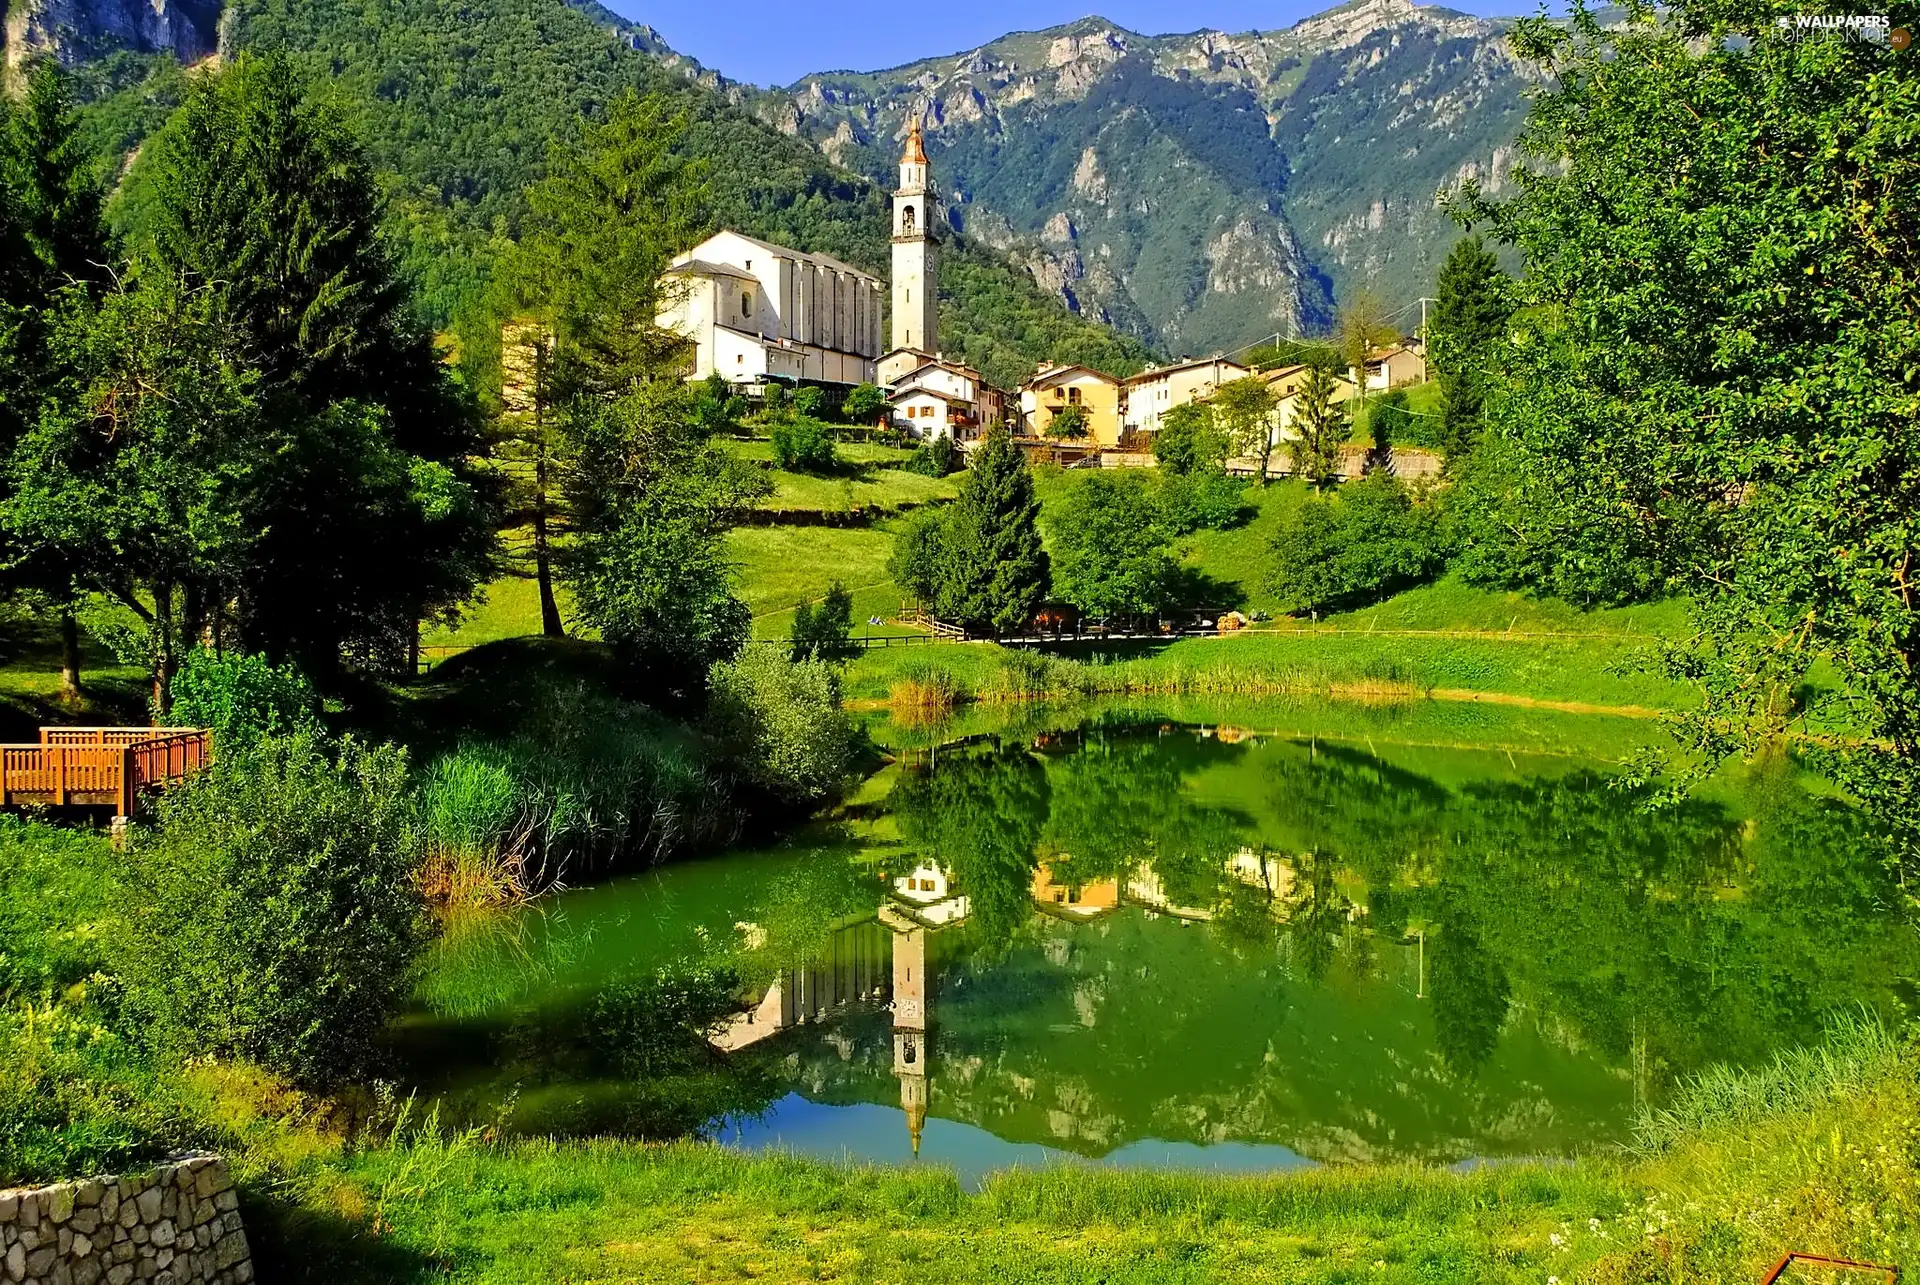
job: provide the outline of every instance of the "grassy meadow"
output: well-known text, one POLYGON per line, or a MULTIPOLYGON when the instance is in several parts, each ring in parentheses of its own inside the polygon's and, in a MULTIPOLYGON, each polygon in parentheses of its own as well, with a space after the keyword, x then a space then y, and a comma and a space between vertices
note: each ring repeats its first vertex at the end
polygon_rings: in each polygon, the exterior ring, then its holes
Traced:
POLYGON ((1866 1025, 1840 1028, 1829 1047, 1783 1055, 1768 1067, 1708 1075, 1642 1128, 1642 1144, 1626 1152, 1453 1171, 1413 1166, 1337 1166, 1278 1176, 1224 1177, 1063 1167, 1002 1173, 971 1194, 944 1170, 847 1168, 776 1155, 745 1157, 703 1143, 510 1142, 420 1130, 394 1144, 350 1153, 287 1147, 291 1161, 274 1161, 248 1184, 265 1269, 288 1281, 487 1282, 927 1281, 990 1285, 1155 1282, 1654 1282, 1751 1282, 1785 1249, 1909 1263, 1920 1249, 1920 1089, 1911 1048, 1866 1025))

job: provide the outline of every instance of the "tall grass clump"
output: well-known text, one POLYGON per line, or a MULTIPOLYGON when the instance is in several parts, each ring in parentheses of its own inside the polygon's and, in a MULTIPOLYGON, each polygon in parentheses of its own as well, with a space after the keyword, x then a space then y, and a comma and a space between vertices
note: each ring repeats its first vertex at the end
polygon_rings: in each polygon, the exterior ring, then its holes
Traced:
POLYGON ((571 683, 548 687, 529 718, 509 737, 465 741, 433 762, 418 784, 422 885, 443 905, 511 902, 551 888, 568 876, 655 864, 703 844, 725 841, 738 826, 726 792, 691 737, 643 708, 571 683))
POLYGON ((922 663, 904 670, 892 683, 889 694, 889 705, 895 719, 905 724, 937 722, 949 717, 957 706, 972 696, 956 676, 936 663, 922 663))
POLYGON ((1635 1146, 1641 1153, 1654 1154, 1717 1129, 1739 1128, 1808 1109, 1835 1097, 1867 1090, 1900 1075, 1911 1077, 1920 1069, 1913 1047, 1875 1017, 1863 1012, 1836 1016, 1819 1044, 1780 1051, 1766 1064, 1749 1068, 1717 1065, 1680 1084, 1665 1107, 1646 1111, 1636 1125, 1635 1146))
POLYGON ((537 873, 529 867, 537 823, 526 803, 511 756, 494 747, 468 744, 433 761, 417 788, 420 853, 419 879, 423 892, 437 904, 448 907, 502 904, 525 898, 535 888, 537 873))

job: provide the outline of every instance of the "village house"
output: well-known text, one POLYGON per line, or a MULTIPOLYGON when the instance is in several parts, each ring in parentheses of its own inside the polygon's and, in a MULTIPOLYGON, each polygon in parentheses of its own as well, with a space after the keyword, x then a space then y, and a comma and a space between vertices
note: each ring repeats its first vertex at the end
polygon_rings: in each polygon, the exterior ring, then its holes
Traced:
POLYGON ((734 385, 752 386, 770 379, 848 386, 873 382, 882 348, 883 281, 828 256, 802 252, 724 230, 675 258, 666 273, 659 323, 692 341, 695 356, 687 378, 701 381, 716 371, 734 385))
MULTIPOLYGON (((1427 381, 1426 360, 1422 349, 1406 345, 1374 350, 1367 358, 1365 388, 1368 393, 1379 392, 1427 381)), ((1359 374, 1349 367, 1348 378, 1357 385, 1359 381, 1359 374)))
MULTIPOLYGON (((980 372, 962 364, 937 357, 924 357, 915 367, 886 380, 893 409, 892 424, 923 439, 949 437, 956 441, 970 440, 1006 421, 1006 394, 988 384, 980 372)), ((889 369, 894 353, 881 362, 883 370, 889 369)))
POLYGON ((1208 399, 1220 385, 1247 376, 1252 371, 1222 357, 1216 356, 1145 370, 1123 381, 1123 433, 1126 438, 1157 431, 1166 412, 1177 406, 1208 399))
POLYGON ((1084 411, 1086 436, 1081 440, 1091 448, 1118 447, 1122 436, 1122 386, 1119 380, 1086 366, 1044 363, 1020 389, 1020 405, 1027 432, 1042 437, 1055 437, 1051 429, 1053 418, 1068 406, 1078 406, 1084 411))

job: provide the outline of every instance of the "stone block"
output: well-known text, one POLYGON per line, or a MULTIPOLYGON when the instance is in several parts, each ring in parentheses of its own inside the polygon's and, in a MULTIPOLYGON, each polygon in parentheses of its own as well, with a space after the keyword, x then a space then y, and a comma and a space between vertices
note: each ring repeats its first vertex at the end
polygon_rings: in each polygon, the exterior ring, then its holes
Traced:
POLYGON ((48 1230, 37 1227, 21 1228, 19 1235, 19 1242, 29 1254, 43 1243, 54 1239, 48 1230))
POLYGON ((68 1252, 71 1257, 78 1258, 91 1258, 94 1252, 94 1245, 91 1239, 85 1234, 75 1234, 68 1252))
POLYGON ((99 1180, 89 1179, 76 1183, 76 1204, 83 1207, 98 1206, 106 1191, 106 1184, 99 1180))
POLYGON ((16 1191, 0 1192, 0 1223, 11 1223, 19 1212, 20 1202, 20 1193, 16 1191))
POLYGON ((238 1194, 230 1189, 217 1193, 214 1198, 215 1208, 223 1212, 230 1212, 238 1209, 238 1194))
POLYGON ((76 1261, 72 1266, 72 1274, 74 1285, 98 1285, 105 1272, 104 1266, 96 1259, 89 1257, 76 1261))
POLYGON ((164 1248, 172 1246, 177 1238, 177 1229, 172 1219, 163 1217, 150 1228, 150 1234, 153 1244, 164 1248))
POLYGON ((100 1225, 99 1207, 95 1206, 82 1206, 76 1209, 67 1226, 77 1233, 91 1235, 100 1225))
POLYGON ((162 1194, 158 1187, 141 1192, 136 1201, 138 1221, 149 1224, 157 1221, 161 1214, 162 1194))
POLYGON ((118 1263, 108 1269, 105 1275, 106 1285, 130 1285, 134 1277, 134 1269, 130 1263, 118 1263))
POLYGON ((147 1244, 151 1238, 151 1234, 145 1225, 136 1225, 130 1232, 130 1240, 137 1245, 147 1244))
POLYGON ((59 1254, 64 1257, 71 1253, 73 1239, 73 1233, 68 1228, 60 1228, 57 1233, 56 1246, 59 1254))
POLYGON ((216 1267, 223 1270, 232 1267, 248 1256, 248 1248, 243 1234, 229 1233, 214 1247, 214 1260, 216 1267))
POLYGON ((156 1270, 165 1270, 172 1266, 176 1257, 175 1252, 170 1248, 159 1249, 152 1260, 156 1270))
POLYGON ((70 1217, 75 1207, 75 1187, 71 1184, 62 1184, 50 1189, 47 1198, 47 1217, 56 1224, 63 1223, 70 1217))
POLYGON ((237 1285, 247 1285, 254 1280, 254 1273, 250 1257, 238 1264, 234 1270, 234 1279, 237 1285))
POLYGON ((26 1274, 34 1276, 42 1276, 56 1259, 56 1251, 52 1245, 44 1245, 29 1253, 26 1258, 26 1274))
POLYGON ((26 1251, 18 1241, 7 1251, 3 1264, 8 1280, 18 1283, 24 1279, 26 1271, 26 1251))
POLYGON ((165 1219, 172 1219, 177 1216, 179 1204, 177 1191, 171 1186, 160 1188, 160 1218, 165 1219))

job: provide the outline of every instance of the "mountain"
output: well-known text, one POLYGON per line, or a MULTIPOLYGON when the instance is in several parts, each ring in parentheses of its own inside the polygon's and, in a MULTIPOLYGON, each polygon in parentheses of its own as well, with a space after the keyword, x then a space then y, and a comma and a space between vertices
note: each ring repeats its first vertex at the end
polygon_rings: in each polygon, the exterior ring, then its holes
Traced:
MULTIPOLYGON (((580 119, 628 89, 667 95, 685 116, 687 150, 706 162, 711 190, 710 223, 840 258, 884 276, 889 258, 887 195, 865 176, 840 167, 806 141, 769 127, 717 76, 671 50, 649 28, 622 20, 589 0, 234 0, 222 7, 216 0, 3 0, 9 66, 35 50, 51 50, 78 69, 90 102, 87 136, 116 171, 177 102, 185 82, 178 61, 257 48, 287 49, 357 114, 360 133, 385 179, 390 232, 435 324, 457 328, 476 315, 496 256, 522 217, 524 188, 544 174, 551 146, 580 119), (156 28, 124 21, 143 14, 170 16, 156 28)), ((942 324, 950 351, 1004 384, 1018 383, 1042 359, 1079 361, 1123 374, 1140 367, 1150 354, 1144 344, 1070 312, 1003 253, 967 236, 954 246, 942 284, 942 324)), ((123 223, 138 223, 137 164, 118 212, 123 223)))
POLYGON ((1247 344, 1275 331, 1309 332, 1327 324, 1333 303, 1364 287, 1410 316, 1458 231, 1437 206, 1435 193, 1469 175, 1496 189, 1505 177, 1525 108, 1526 75, 1508 50, 1503 23, 1400 0, 1356 0, 1280 31, 1144 36, 1095 17, 1043 31, 1012 34, 970 51, 873 73, 821 72, 777 92, 718 85, 777 129, 808 141, 840 165, 888 182, 909 120, 920 120, 956 226, 1022 260, 1041 284, 1079 312, 1109 322, 1168 351, 1201 352, 1247 344))

